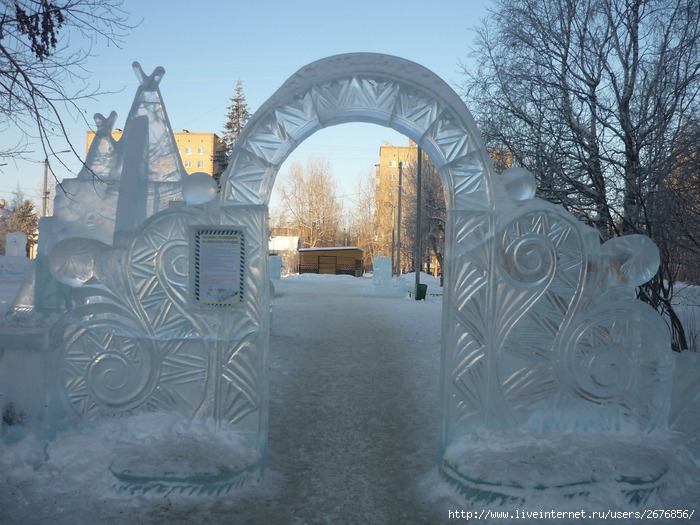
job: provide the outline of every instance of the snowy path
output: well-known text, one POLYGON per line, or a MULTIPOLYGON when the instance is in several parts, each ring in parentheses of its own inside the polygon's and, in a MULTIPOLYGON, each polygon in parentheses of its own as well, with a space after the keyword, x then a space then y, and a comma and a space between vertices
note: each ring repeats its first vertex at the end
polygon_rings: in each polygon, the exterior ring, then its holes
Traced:
POLYGON ((438 377, 440 310, 435 304, 367 295, 368 288, 358 288, 357 283, 339 279, 338 288, 315 288, 307 281, 297 282, 287 279, 279 283, 275 302, 271 347, 270 437, 270 469, 283 475, 284 485, 280 500, 270 505, 272 514, 278 507, 290 516, 288 523, 424 523, 415 484, 435 465, 438 422, 438 377), (406 317, 406 306, 421 322, 406 317), (427 324, 433 328, 429 333, 420 333, 427 324))

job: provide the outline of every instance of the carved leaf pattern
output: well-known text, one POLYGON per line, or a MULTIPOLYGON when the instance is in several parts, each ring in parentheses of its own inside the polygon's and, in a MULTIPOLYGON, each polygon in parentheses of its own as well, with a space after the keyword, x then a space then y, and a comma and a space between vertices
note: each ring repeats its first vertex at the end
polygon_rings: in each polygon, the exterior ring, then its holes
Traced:
POLYGON ((496 237, 489 234, 488 222, 479 223, 477 217, 467 222, 459 221, 458 240, 471 248, 460 257, 456 276, 455 313, 461 344, 456 347, 453 381, 458 390, 471 401, 457 406, 456 422, 463 424, 465 418, 477 417, 480 423, 505 424, 526 420, 539 403, 546 401, 554 388, 551 367, 538 361, 551 359, 554 343, 567 311, 579 289, 578 283, 583 278, 582 267, 583 250, 575 221, 562 220, 541 211, 526 211, 501 227, 496 237), (484 393, 478 398, 472 394, 475 390, 484 393))

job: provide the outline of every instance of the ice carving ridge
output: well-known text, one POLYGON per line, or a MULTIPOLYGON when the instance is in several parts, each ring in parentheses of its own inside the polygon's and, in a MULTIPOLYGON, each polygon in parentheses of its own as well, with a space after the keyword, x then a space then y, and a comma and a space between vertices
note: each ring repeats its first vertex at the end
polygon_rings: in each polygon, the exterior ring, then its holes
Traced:
MULTIPOLYGON (((660 318, 631 297, 630 288, 613 275, 625 275, 630 260, 618 252, 611 258, 605 245, 601 250, 596 234, 560 209, 535 198, 534 176, 517 168, 497 177, 469 114, 441 89, 427 88, 424 72, 403 61, 387 71, 387 56, 357 55, 327 58, 322 74, 317 63, 309 66, 271 98, 270 105, 283 106, 287 100, 313 100, 318 114, 308 114, 308 122, 294 121, 300 130, 352 121, 385 123, 410 137, 430 154, 445 184, 448 208, 445 321, 443 389, 446 416, 441 445, 446 453, 450 442, 484 425, 498 428, 516 426, 537 431, 593 430, 613 432, 629 425, 642 432, 665 427, 670 362, 668 341, 660 318), (641 325, 653 326, 648 352, 641 351, 639 338, 622 347, 617 339, 631 337, 641 325), (643 372, 626 376, 623 367, 636 367, 643 372), (380 99, 369 86, 386 86, 380 99), (606 316, 600 318, 591 314, 605 305, 606 316), (359 66, 353 71, 347 64, 355 58, 359 66), (608 285, 627 291, 605 292, 608 285), (648 395, 626 396, 641 389, 648 395), (314 74, 319 81, 309 88, 314 74)), ((643 276, 655 273, 654 256, 645 257, 643 276)), ((258 203, 259 195, 227 194, 231 204, 244 197, 258 203)), ((253 118, 246 130, 251 138, 262 132, 253 118)), ((257 174, 268 178, 262 185, 271 185, 275 173, 259 170, 257 174)), ((233 169, 229 175, 232 186, 244 178, 233 169)), ((234 158, 244 152, 233 150, 234 158)))
MULTIPOLYGON (((647 238, 631 237, 599 243, 597 233, 560 208, 536 198, 534 176, 517 167, 497 176, 472 118, 462 101, 445 83, 420 66, 395 57, 361 53, 328 58, 309 65, 288 80, 253 116, 234 146, 219 196, 208 179, 185 175, 158 87, 165 71, 158 67, 149 76, 134 62, 139 85, 121 140, 111 138, 116 114, 95 117, 98 132, 85 162, 100 178, 84 172, 67 183, 104 215, 86 218, 79 207, 59 200, 48 246, 41 247, 54 277, 72 290, 72 305, 53 329, 50 369, 55 371, 50 392, 50 421, 55 427, 160 410, 198 423, 213 421, 220 431, 239 434, 257 454, 235 474, 244 477, 265 468, 267 420, 266 360, 270 319, 270 286, 267 273, 267 205, 279 167, 298 144, 322 127, 349 122, 371 122, 391 127, 407 135, 431 156, 444 184, 448 211, 443 312, 440 471, 469 493, 475 483, 460 446, 484 429, 528 434, 632 431, 642 435, 667 428, 673 367, 668 334, 659 315, 634 298, 634 288, 655 274, 659 254, 647 238), (192 303, 190 271, 193 266, 192 230, 230 228, 245 232, 244 299, 235 307, 200 308, 192 303)), ((132 471, 118 461, 113 474, 122 482, 145 488, 173 483, 231 488, 239 479, 191 476, 167 480, 132 471)), ((672 414, 679 429, 677 405, 672 414)))

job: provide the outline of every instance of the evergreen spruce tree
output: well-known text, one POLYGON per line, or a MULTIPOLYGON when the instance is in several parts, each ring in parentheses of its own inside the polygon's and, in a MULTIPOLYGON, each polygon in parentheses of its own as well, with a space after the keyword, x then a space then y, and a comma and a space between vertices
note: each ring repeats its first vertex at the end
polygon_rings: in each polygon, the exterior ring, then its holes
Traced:
POLYGON ((227 153, 232 149, 233 145, 240 134, 244 126, 251 116, 248 107, 242 86, 242 81, 238 79, 234 96, 230 99, 232 104, 228 107, 227 120, 224 125, 223 139, 226 144, 227 153))

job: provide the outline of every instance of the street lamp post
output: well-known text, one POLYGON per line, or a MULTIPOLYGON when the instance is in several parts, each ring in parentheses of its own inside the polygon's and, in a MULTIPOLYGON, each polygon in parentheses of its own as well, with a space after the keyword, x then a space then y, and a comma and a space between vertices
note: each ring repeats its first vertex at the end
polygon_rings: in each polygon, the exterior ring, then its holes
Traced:
POLYGON ((422 197, 422 183, 421 179, 422 163, 422 151, 419 146, 417 149, 417 163, 416 206, 416 230, 415 253, 415 260, 414 264, 415 272, 415 286, 416 300, 419 296, 418 293, 420 282, 420 275, 422 264, 421 233, 422 197))
POLYGON ((391 257, 392 271, 392 275, 394 274, 395 264, 395 220, 396 216, 395 209, 395 205, 391 202, 385 202, 386 205, 391 207, 392 211, 392 219, 391 242, 391 257))
POLYGON ((399 172, 398 187, 398 218, 397 241, 397 275, 401 276, 401 236, 402 214, 402 162, 399 162, 398 165, 399 172))

